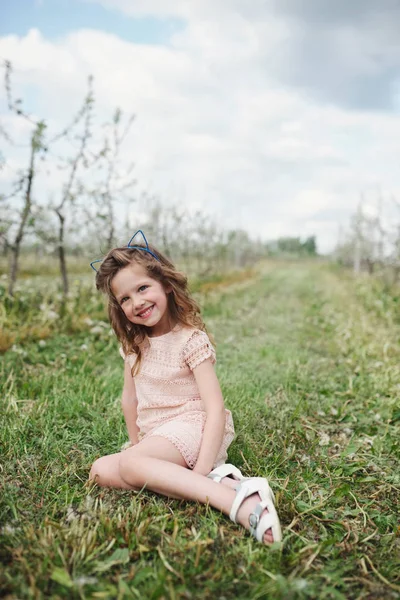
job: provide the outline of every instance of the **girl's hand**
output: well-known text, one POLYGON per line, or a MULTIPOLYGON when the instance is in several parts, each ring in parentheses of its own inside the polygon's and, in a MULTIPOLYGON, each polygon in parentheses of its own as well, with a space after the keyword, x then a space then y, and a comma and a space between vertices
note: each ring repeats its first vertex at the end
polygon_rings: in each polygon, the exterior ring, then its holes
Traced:
POLYGON ((213 469, 209 469, 208 467, 201 466, 203 465, 197 463, 197 464, 194 466, 193 471, 205 476, 207 476, 210 472, 213 469))
MULTIPOLYGON (((128 436, 130 441, 130 445, 135 445, 138 441, 138 436, 139 430, 137 424, 137 405, 136 390, 128 362, 125 362, 124 379, 124 384, 121 402, 122 404, 122 409, 126 423, 128 436)), ((126 447, 124 446, 121 450, 122 450, 126 447)))
POLYGON ((193 372, 206 413, 206 418, 198 460, 194 470, 206 476, 212 470, 223 440, 226 420, 226 415, 222 393, 219 384, 213 365, 212 360, 209 358, 193 369, 193 372))

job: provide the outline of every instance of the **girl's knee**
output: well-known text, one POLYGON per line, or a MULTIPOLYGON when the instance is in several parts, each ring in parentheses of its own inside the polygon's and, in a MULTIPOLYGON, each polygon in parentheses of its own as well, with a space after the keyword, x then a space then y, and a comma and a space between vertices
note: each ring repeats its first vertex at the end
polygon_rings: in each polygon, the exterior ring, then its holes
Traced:
POLYGON ((143 480, 143 476, 141 466, 141 461, 140 457, 136 457, 133 452, 126 451, 122 452, 119 461, 119 475, 124 481, 130 485, 139 489, 146 483, 143 480))
POLYGON ((88 479, 101 486, 106 484, 107 477, 108 471, 106 463, 106 457, 103 457, 96 459, 91 468, 88 479))

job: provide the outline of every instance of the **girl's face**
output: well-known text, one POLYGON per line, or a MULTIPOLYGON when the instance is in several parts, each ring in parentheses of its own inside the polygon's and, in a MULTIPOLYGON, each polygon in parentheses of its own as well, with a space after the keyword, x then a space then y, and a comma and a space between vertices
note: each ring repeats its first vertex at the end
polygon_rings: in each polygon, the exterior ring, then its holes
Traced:
POLYGON ((132 263, 119 271, 115 276, 112 281, 111 287, 115 297, 128 320, 135 324, 143 325, 149 328, 149 336, 154 337, 159 336, 169 332, 172 325, 169 320, 168 307, 168 299, 167 294, 172 290, 166 290, 160 282, 150 277, 144 267, 136 263, 132 263))

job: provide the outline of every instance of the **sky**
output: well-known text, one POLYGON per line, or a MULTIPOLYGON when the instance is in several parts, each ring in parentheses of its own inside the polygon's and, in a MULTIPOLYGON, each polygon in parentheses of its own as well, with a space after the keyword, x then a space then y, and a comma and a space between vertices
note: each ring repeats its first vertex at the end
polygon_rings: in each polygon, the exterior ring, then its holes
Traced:
MULTIPOLYGON (((400 1, 396 0, 306 0, 85 0, 0 0, 0 58, 12 61, 14 71, 13 86, 32 115, 45 115, 54 131, 65 126, 82 101, 88 75, 93 75, 98 120, 109 118, 118 105, 126 115, 137 115, 124 149, 124 160, 135 163, 137 190, 157 195, 165 205, 172 202, 207 212, 224 228, 244 228, 254 237, 270 240, 282 236, 316 236, 320 252, 331 252, 337 242, 339 227, 346 228, 361 199, 366 212, 373 215, 382 197, 386 222, 395 218, 393 198, 400 198, 400 1)), ((0 139, 7 164, 0 173, 0 186, 5 190, 20 166, 27 164, 23 146, 11 149, 0 139)), ((0 93, 0 123, 14 138, 24 139, 24 126, 8 112, 3 88, 0 93)), ((44 178, 37 192, 42 197, 56 193, 57 177, 44 178)), ((133 219, 138 206, 132 206, 133 219)))

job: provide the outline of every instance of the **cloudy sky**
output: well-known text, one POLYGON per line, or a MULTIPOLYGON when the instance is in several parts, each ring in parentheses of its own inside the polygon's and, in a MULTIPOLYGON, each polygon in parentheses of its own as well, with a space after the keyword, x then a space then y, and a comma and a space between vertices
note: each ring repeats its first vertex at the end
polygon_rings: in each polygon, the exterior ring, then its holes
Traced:
MULTIPOLYGON (((400 198, 400 0, 167 0, 13 0, 0 7, 0 58, 13 61, 16 89, 33 115, 46 115, 53 127, 62 126, 81 103, 88 74, 94 75, 98 116, 111 114, 115 106, 138 116, 125 149, 127 160, 135 162, 138 188, 157 194, 165 202, 174 201, 202 208, 228 227, 243 227, 256 236, 271 239, 284 235, 317 235, 320 251, 329 252, 336 242, 339 225, 346 226, 363 195, 366 210, 373 212, 379 196, 386 198, 385 212, 390 219, 391 197, 400 198)), ((21 126, 7 112, 3 90, 0 97, 1 122, 13 135, 21 134, 21 126)), ((5 187, 23 156, 14 151, 8 167, 2 171, 0 184, 5 187)))

